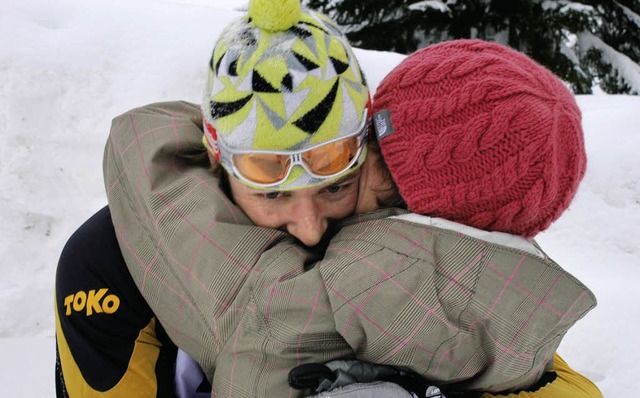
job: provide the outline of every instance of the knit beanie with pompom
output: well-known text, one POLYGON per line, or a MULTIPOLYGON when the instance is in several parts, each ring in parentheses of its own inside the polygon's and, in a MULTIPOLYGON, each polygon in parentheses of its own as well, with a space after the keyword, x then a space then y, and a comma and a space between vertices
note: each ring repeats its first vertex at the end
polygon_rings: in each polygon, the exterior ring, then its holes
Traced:
MULTIPOLYGON (((251 0, 246 14, 233 21, 226 27, 217 41, 209 65, 209 76, 202 105, 205 125, 205 143, 216 158, 232 176, 235 171, 230 154, 234 152, 271 151, 300 151, 358 133, 366 121, 370 97, 366 81, 348 40, 337 25, 324 15, 301 6, 300 0, 251 0)), ((285 181, 269 188, 273 190, 293 190, 326 183, 326 179, 314 177, 296 164, 285 181)), ((337 179, 356 169, 364 160, 367 150, 363 150, 354 165, 343 173, 332 177, 337 179)))
POLYGON ((505 232, 530 238, 544 230, 566 210, 573 198, 586 169, 586 158, 580 111, 572 94, 556 76, 524 54, 498 44, 476 40, 455 40, 429 46, 410 55, 383 80, 374 97, 374 125, 385 161, 408 207, 413 212, 454 221, 484 230, 505 232))

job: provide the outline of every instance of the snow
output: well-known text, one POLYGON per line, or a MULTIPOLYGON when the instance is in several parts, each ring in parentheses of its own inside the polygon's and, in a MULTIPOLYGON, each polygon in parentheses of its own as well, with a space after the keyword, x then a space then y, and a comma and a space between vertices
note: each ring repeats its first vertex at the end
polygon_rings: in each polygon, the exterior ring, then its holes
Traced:
MULTIPOLYGON (((54 340, 53 295, 56 261, 67 238, 83 221, 106 203, 101 166, 104 146, 112 118, 128 109, 152 102, 181 99, 196 102, 200 100, 207 62, 216 37, 243 2, 230 0, 70 0, 4 1, 0 21, 0 268, 0 382, 6 397, 53 397, 54 340)), ((570 210, 538 239, 545 251, 594 291, 600 304, 568 333, 559 350, 569 364, 595 381, 606 397, 634 396, 640 386, 637 376, 640 346, 635 326, 640 326, 640 203, 640 132, 640 97, 596 95, 577 98, 583 112, 589 164, 587 175, 570 210)), ((404 57, 398 54, 359 50, 357 54, 374 89, 388 71, 404 57)))
POLYGON ((585 31, 578 34, 580 51, 585 52, 592 48, 596 48, 602 52, 604 61, 610 64, 621 73, 619 74, 625 81, 636 93, 640 94, 640 65, 625 55, 620 53, 612 48, 599 38, 591 33, 585 31))
POLYGON ((580 3, 577 3, 572 1, 554 0, 548 0, 542 2, 542 9, 546 11, 550 9, 560 9, 560 13, 562 14, 570 12, 583 13, 592 13, 595 9, 591 6, 580 3))
POLYGON ((640 16, 627 7, 622 4, 618 4, 623 10, 629 19, 638 27, 640 27, 640 16))
POLYGON ((408 9, 416 11, 421 11, 423 12, 429 9, 434 9, 432 10, 438 11, 442 13, 449 13, 450 11, 449 7, 445 4, 440 1, 432 0, 425 1, 421 1, 410 5, 409 4, 408 9))

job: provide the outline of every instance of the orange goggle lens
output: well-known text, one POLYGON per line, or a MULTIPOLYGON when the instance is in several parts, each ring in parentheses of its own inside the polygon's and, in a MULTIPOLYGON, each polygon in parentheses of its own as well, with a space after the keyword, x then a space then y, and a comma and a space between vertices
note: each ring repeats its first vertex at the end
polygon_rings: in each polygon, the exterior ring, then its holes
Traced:
POLYGON ((358 153, 359 146, 358 137, 351 137, 346 139, 327 144, 311 150, 307 151, 302 154, 302 159, 309 171, 316 175, 325 177, 340 173, 347 168, 358 153))
POLYGON ((258 184, 274 184, 285 180, 294 164, 301 164, 313 175, 319 177, 327 177, 338 174, 350 167, 359 151, 359 138, 355 136, 327 144, 301 153, 299 157, 302 161, 293 161, 298 155, 286 154, 261 153, 233 154, 233 162, 236 169, 245 179, 258 184))
POLYGON ((291 161, 290 155, 285 155, 258 153, 250 154, 238 154, 233 156, 233 161, 236 169, 243 177, 250 181, 261 184, 271 184, 284 179, 286 177, 291 161))

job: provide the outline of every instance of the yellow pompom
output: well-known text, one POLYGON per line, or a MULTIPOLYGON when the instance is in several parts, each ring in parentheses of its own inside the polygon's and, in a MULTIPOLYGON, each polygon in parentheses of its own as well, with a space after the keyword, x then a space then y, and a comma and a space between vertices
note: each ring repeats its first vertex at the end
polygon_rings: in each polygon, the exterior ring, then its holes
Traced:
POLYGON ((302 13, 300 0, 251 0, 249 6, 248 12, 253 24, 258 27, 270 31, 284 31, 292 27, 300 20, 302 13))

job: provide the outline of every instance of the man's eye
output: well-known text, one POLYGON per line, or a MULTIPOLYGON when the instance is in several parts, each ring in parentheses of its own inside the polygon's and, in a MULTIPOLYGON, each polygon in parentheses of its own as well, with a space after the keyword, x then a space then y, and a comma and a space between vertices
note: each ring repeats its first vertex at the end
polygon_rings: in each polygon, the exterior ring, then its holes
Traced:
POLYGON ((281 196, 281 192, 274 191, 272 192, 268 192, 263 194, 263 196, 264 198, 274 200, 272 199, 277 199, 281 196))
POLYGON ((326 187, 325 190, 329 193, 336 193, 340 191, 342 187, 341 185, 334 184, 326 187))

